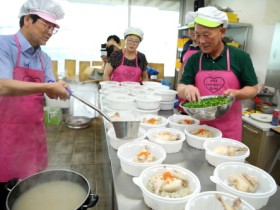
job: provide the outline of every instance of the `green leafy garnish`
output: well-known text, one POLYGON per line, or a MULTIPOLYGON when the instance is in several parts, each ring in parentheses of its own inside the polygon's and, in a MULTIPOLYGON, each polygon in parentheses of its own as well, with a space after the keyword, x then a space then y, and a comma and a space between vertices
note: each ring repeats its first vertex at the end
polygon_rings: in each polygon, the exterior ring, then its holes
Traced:
POLYGON ((182 104, 183 107, 190 108, 205 108, 218 106, 232 102, 231 101, 231 99, 227 97, 219 96, 218 97, 208 98, 203 99, 200 101, 193 101, 182 104))

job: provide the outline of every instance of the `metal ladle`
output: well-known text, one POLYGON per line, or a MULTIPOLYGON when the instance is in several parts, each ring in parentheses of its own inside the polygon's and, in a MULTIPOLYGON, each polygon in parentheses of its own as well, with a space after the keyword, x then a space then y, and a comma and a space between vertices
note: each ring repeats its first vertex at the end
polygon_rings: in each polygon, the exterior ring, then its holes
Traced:
POLYGON ((138 134, 140 123, 140 121, 112 121, 108 115, 102 111, 97 107, 91 103, 85 100, 76 94, 71 91, 70 89, 66 88, 69 94, 83 103, 87 105, 95 110, 103 116, 111 123, 112 123, 115 131, 116 137, 120 139, 127 139, 125 140, 136 138, 138 134))

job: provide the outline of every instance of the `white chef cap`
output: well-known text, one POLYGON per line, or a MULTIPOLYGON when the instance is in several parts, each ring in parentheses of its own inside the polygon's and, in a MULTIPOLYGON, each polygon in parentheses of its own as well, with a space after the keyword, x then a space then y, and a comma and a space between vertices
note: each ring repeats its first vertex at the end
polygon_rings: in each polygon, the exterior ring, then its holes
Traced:
POLYGON ((61 6, 56 2, 52 0, 27 0, 22 6, 20 10, 19 17, 26 15, 34 14, 37 15, 43 19, 56 25, 57 28, 60 28, 56 21, 57 20, 62 19, 64 16, 64 12, 61 6))
POLYGON ((127 29, 126 29, 124 33, 124 38, 125 38, 129 35, 135 35, 139 37, 140 39, 140 41, 142 41, 144 36, 144 32, 139 28, 131 27, 127 29))
POLYGON ((187 28, 194 28, 194 21, 196 16, 197 16, 196 12, 188 12, 185 16, 185 22, 187 26, 187 28))
POLYGON ((197 17, 195 19, 195 23, 208 27, 216 27, 222 24, 224 28, 226 28, 228 23, 228 18, 225 12, 218 10, 216 7, 210 6, 206 7, 203 7, 198 9, 197 13, 197 17))

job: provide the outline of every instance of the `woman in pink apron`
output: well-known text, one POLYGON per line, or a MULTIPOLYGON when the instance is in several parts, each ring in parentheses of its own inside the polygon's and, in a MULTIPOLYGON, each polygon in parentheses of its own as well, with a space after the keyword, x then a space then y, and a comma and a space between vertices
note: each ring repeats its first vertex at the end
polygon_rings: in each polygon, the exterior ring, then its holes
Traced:
POLYGON ((140 82, 143 81, 148 80, 147 67, 147 61, 145 55, 142 53, 137 51, 138 46, 143 39, 143 33, 141 29, 137 28, 128 28, 125 32, 125 42, 126 44, 124 49, 113 52, 110 57, 108 62, 105 67, 103 78, 104 81, 108 80, 121 82, 126 81, 140 82))
MULTIPOLYGON (((195 12, 188 12, 186 16, 185 17, 185 21, 187 24, 188 33, 190 38, 190 39, 186 44, 185 42, 184 47, 185 49, 187 45, 187 49, 185 52, 183 49, 182 53, 181 58, 182 56, 182 62, 181 66, 179 70, 178 77, 178 83, 179 83, 181 78, 184 71, 184 67, 189 57, 200 50, 198 46, 198 44, 195 38, 194 24, 195 12)), ((178 105, 186 99, 180 98, 178 98, 178 105)), ((183 109, 179 106, 177 108, 181 113, 185 113, 183 109)))

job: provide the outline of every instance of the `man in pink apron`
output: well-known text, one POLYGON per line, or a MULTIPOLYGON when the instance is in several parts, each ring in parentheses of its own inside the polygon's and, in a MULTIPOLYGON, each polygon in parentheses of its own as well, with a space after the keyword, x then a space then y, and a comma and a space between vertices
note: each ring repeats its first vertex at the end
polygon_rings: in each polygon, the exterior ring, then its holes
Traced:
MULTIPOLYGON (((190 38, 189 41, 184 44, 183 50, 181 56, 181 64, 182 62, 178 75, 178 84, 181 79, 182 75, 184 71, 184 67, 189 57, 200 50, 200 49, 195 39, 194 26, 194 20, 196 16, 196 13, 194 12, 188 12, 185 17, 185 21, 187 25, 188 33, 190 38)), ((178 104, 179 104, 185 100, 184 98, 178 98, 178 104)), ((182 113, 185 113, 183 109, 182 109, 179 105, 177 109, 182 113)))
POLYGON ((114 52, 111 55, 108 62, 105 67, 103 78, 103 80, 108 81, 108 80, 121 82, 126 81, 140 82, 148 80, 147 67, 147 61, 145 55, 142 53, 137 51, 138 46, 143 39, 144 34, 142 30, 138 28, 131 27, 126 30, 124 35, 125 39, 125 48, 114 52))
POLYGON ((215 120, 202 122, 202 124, 206 124, 216 128, 222 131, 224 137, 241 141, 242 131, 242 109, 240 100, 251 98, 257 94, 258 87, 256 74, 249 54, 234 47, 229 46, 221 40, 225 34, 228 21, 227 15, 223 12, 211 6, 208 7, 200 8, 197 12, 197 16, 195 19, 195 28, 196 38, 202 52, 196 54, 190 57, 186 65, 182 78, 178 87, 178 95, 191 101, 195 101, 200 100, 200 96, 213 95, 230 95, 234 97, 235 101, 230 109, 226 114, 215 120))
MULTIPOLYGON (((1 112, 0 125, 0 209, 5 209, 4 204, 5 200, 4 183, 14 178, 18 178, 23 179, 37 172, 46 168, 48 162, 46 140, 44 122, 44 113, 43 109, 44 103, 44 99, 43 92, 24 96, 10 96, 0 97, 0 108, 1 112)), ((47 1, 43 0, 27 0, 20 9, 20 30, 17 34, 2 36, 0 38, 0 78, 17 80, 25 82, 44 83, 45 81, 54 80, 51 67, 51 60, 49 56, 41 50, 40 45, 45 45, 48 40, 59 27, 55 20, 63 18, 64 13, 59 4, 51 0, 47 1)), ((49 94, 48 96, 52 98, 57 98, 57 95, 49 94)))

